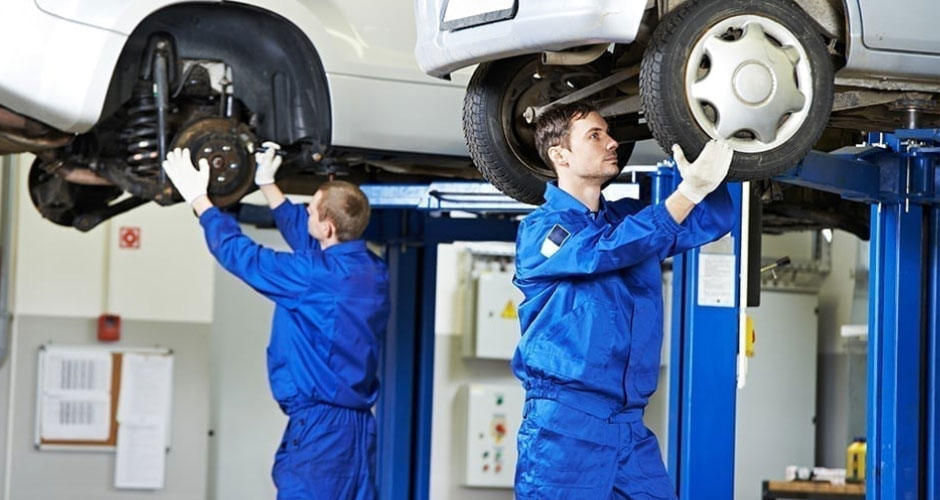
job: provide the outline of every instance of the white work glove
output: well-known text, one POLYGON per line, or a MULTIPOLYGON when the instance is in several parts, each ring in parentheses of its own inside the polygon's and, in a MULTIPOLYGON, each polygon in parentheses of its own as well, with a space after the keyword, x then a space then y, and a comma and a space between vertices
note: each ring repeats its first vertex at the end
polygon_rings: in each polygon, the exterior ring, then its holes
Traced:
POLYGON ((682 177, 682 181, 676 190, 697 205, 704 197, 716 189, 726 176, 733 157, 734 151, 726 141, 719 141, 711 140, 705 146, 694 163, 690 164, 686 158, 682 149, 678 144, 673 145, 673 154, 675 163, 682 177))
POLYGON ((283 159, 275 153, 281 148, 276 142, 268 141, 261 144, 266 150, 262 152, 255 152, 255 158, 256 166, 255 181, 256 185, 261 186, 275 183, 275 175, 283 159))
POLYGON ((192 204, 195 199, 202 195, 207 195, 210 168, 208 162, 205 158, 199 160, 199 169, 193 166, 189 149, 177 148, 167 154, 167 158, 163 163, 163 169, 177 190, 187 203, 192 204))

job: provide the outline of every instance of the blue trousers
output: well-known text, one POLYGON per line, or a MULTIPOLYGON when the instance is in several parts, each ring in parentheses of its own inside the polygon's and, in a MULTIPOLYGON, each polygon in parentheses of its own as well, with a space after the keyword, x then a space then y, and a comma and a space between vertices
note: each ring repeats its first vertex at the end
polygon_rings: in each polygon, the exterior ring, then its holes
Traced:
POLYGON ((630 500, 663 499, 676 500, 675 489, 664 467, 655 435, 643 424, 641 411, 613 415, 605 419, 549 399, 534 398, 526 400, 523 420, 517 436, 518 455, 515 480, 516 500, 584 499, 589 500, 626 499, 630 500))
POLYGON ((298 410, 292 410, 281 444, 276 454, 272 474, 277 490, 277 500, 376 500, 375 471, 375 451, 376 447, 374 418, 370 411, 348 409, 325 404, 318 404, 298 410))

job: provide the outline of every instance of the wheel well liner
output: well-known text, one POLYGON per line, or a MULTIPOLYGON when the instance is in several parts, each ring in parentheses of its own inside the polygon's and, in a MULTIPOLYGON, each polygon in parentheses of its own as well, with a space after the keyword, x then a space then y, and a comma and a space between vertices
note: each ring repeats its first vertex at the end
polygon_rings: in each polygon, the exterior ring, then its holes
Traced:
POLYGON ((108 117, 132 96, 148 41, 153 33, 166 33, 173 37, 179 58, 221 60, 233 68, 234 94, 252 111, 259 115, 257 130, 258 138, 288 144, 300 141, 310 142, 318 150, 326 149, 331 139, 331 114, 328 83, 320 57, 308 37, 295 25, 286 19, 270 12, 250 6, 227 4, 177 4, 156 11, 140 23, 128 39, 114 70, 101 117, 108 117))

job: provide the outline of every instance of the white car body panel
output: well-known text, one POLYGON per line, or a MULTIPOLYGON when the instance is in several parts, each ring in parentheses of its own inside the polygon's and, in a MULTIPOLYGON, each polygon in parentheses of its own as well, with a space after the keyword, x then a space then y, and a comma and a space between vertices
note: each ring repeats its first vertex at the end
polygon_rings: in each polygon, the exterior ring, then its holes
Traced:
MULTIPOLYGON (((98 0, 94 1, 72 0, 34 0, 37 7, 41 10, 49 14, 76 22, 114 31, 124 35, 129 36, 142 19, 159 9, 173 4, 188 3, 183 0, 98 0)), ((220 3, 222 0, 200 0, 209 3, 220 3)))
MULTIPOLYGON (((933 45, 931 53, 904 52, 896 50, 881 50, 866 45, 863 21, 863 17, 868 15, 868 11, 862 12, 862 6, 859 0, 846 1, 848 30, 847 55, 846 66, 836 73, 837 78, 877 78, 885 80, 895 80, 902 79, 917 80, 936 86, 940 79, 940 46, 933 45)), ((916 23, 910 25, 909 36, 925 40, 936 38, 936 30, 929 24, 916 23), (914 27, 919 29, 914 36, 914 27)), ((881 13, 890 16, 895 20, 908 17, 908 11, 895 8, 881 13)), ((886 19, 879 21, 880 25, 890 24, 891 20, 886 19)), ((924 47, 931 48, 931 43, 924 47)))
POLYGON ((106 95, 114 65, 122 49, 127 37, 115 32, 69 21, 40 11, 31 0, 4 0, 0 5, 0 42, 0 69, 0 101, 15 111, 68 132, 84 132, 96 122, 106 95))
MULTIPOLYGON (((458 121, 466 82, 446 82, 429 77, 418 68, 413 55, 415 36, 412 0, 251 0, 238 3, 267 10, 292 22, 310 39, 321 59, 330 88, 333 145, 467 156, 458 121), (387 117, 417 116, 411 109, 423 109, 421 121, 410 119, 386 122, 387 117), (392 127, 397 141, 383 139, 392 127), (337 86, 339 82, 352 82, 352 88, 337 86)), ((0 44, 5 47, 23 47, 20 52, 0 51, 0 67, 19 69, 0 74, 0 102, 18 112, 70 133, 87 132, 99 119, 115 64, 130 34, 143 19, 162 8, 183 2, 166 0, 5 0, 0 3, 0 19, 14 21, 0 24, 0 44)))
POLYGON ((444 0, 415 0, 415 12, 418 38, 415 51, 421 69, 433 76, 443 77, 458 69, 481 62, 548 50, 559 50, 577 46, 600 43, 629 43, 634 41, 647 4, 645 0, 519 0, 515 18, 453 31, 439 30, 444 0))
MULTIPOLYGON (((639 0, 518 0, 518 11, 514 18, 452 31, 440 31, 441 10, 445 0, 415 0, 416 22, 418 37, 415 51, 420 67, 431 76, 443 77, 454 70, 469 65, 530 53, 601 43, 630 43, 634 41, 647 2, 639 0)), ((901 9, 892 4, 878 0, 847 0, 844 4, 848 27, 848 64, 837 73, 840 78, 871 77, 936 84, 940 75, 940 48, 937 44, 938 31, 932 28, 933 18, 927 16, 910 23, 910 12, 931 11, 926 6, 936 0, 912 0, 911 9, 901 9), (863 16, 866 30, 863 39, 863 16)), ((823 0, 799 0, 804 5, 823 0)))
POLYGON ((327 74, 331 90, 331 108, 344 110, 342 114, 333 113, 333 144, 340 146, 363 147, 368 144, 369 149, 406 151, 420 153, 469 156, 462 132, 461 114, 465 88, 436 85, 417 85, 394 81, 383 81, 350 75, 327 74), (401 105, 403 101, 408 103, 407 109, 401 105))

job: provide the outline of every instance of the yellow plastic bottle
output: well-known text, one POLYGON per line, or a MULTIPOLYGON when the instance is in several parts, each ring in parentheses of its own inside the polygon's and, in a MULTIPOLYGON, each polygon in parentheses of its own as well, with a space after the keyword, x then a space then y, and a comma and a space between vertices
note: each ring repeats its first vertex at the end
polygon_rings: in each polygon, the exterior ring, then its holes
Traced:
POLYGON ((860 437, 856 437, 854 441, 847 447, 846 480, 850 482, 864 482, 865 480, 867 446, 865 438, 860 437))

